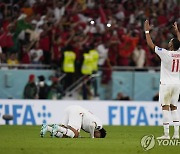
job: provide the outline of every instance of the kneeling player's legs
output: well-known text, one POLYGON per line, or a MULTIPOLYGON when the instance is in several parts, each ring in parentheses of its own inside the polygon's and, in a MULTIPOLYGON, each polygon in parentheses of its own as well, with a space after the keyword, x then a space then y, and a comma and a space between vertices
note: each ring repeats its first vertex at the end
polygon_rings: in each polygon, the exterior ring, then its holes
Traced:
POLYGON ((63 117, 61 125, 63 125, 67 127, 69 120, 69 110, 65 110, 64 117, 63 117))
POLYGON ((74 110, 75 111, 71 111, 71 114, 70 112, 69 117, 68 126, 70 126, 79 132, 80 132, 82 122, 82 118, 83 114, 78 111, 74 110))
POLYGON ((68 125, 71 130, 75 133, 75 137, 78 137, 79 136, 80 128, 81 130, 82 118, 83 114, 79 112, 79 111, 74 109, 73 111, 72 109, 69 115, 69 118, 68 125))
POLYGON ((62 123, 63 126, 57 126, 57 131, 61 132, 62 133, 67 136, 72 138, 80 136, 79 135, 79 134, 81 127, 82 119, 82 115, 83 114, 79 113, 79 111, 74 108, 68 108, 70 109, 66 110, 63 122, 62 123))
MULTIPOLYGON (((69 114, 70 112, 68 108, 67 108, 64 113, 64 115, 61 123, 60 126, 56 125, 54 125, 55 129, 55 134, 52 134, 55 136, 60 138, 65 137, 65 133, 67 133, 67 128, 69 120, 69 114)), ((54 132, 54 130, 51 126, 51 133, 53 129, 54 132)), ((71 135, 69 136, 73 137, 75 136, 71 135)))

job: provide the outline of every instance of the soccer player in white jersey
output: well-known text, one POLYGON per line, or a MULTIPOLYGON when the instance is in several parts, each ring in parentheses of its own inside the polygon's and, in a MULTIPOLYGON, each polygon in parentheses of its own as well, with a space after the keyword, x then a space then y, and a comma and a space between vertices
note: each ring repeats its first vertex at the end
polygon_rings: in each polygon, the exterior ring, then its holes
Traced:
POLYGON ((86 109, 80 106, 76 105, 71 105, 73 106, 69 106, 65 111, 65 115, 62 124, 60 125, 55 124, 51 126, 44 124, 43 124, 40 132, 40 136, 43 138, 47 131, 49 131, 50 132, 52 137, 56 136, 57 137, 62 138, 67 137, 74 138, 78 138, 81 129, 88 133, 90 133, 90 137, 93 138, 103 138, 106 136, 106 132, 104 128, 103 129, 101 120, 86 109))
POLYGON ((177 104, 179 96, 180 90, 180 32, 179 34, 177 23, 175 22, 173 26, 176 32, 177 38, 175 38, 171 39, 168 45, 169 49, 167 51, 166 49, 155 46, 153 42, 149 33, 151 26, 150 28, 149 22, 150 21, 146 20, 144 26, 146 38, 147 43, 150 48, 155 51, 155 53, 159 56, 161 60, 160 81, 159 102, 160 102, 162 107, 163 119, 164 135, 156 139, 170 139, 169 133, 170 111, 173 120, 174 130, 174 134, 172 138, 173 139, 179 139, 179 118, 177 108, 177 104))

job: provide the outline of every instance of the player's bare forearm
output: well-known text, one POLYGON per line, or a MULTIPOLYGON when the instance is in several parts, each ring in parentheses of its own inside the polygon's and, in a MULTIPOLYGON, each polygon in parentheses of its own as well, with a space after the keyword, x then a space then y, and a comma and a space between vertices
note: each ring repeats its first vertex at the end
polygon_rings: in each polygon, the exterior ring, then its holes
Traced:
POLYGON ((149 34, 150 28, 149 22, 147 19, 144 24, 144 27, 146 38, 147 43, 149 47, 153 50, 154 50, 155 46, 151 38, 150 33, 149 34))
POLYGON ((180 42, 180 33, 177 29, 176 34, 178 39, 180 42))
POLYGON ((153 42, 149 33, 146 33, 146 40, 149 47, 153 50, 154 50, 155 46, 153 42))

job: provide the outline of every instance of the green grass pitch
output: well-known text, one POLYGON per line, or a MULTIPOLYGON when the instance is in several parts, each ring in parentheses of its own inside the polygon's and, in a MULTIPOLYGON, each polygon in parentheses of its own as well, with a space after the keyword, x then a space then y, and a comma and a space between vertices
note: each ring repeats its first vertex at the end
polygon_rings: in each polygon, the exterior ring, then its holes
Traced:
MULTIPOLYGON (((81 136, 84 136, 85 138, 72 139, 68 138, 62 138, 64 139, 56 138, 51 138, 48 132, 44 138, 40 138, 39 134, 41 126, 22 126, 0 125, 0 154, 73 154, 130 154, 134 154, 138 153, 139 154, 143 153, 152 154, 166 154, 172 153, 170 154, 175 154, 179 153, 180 149, 180 144, 177 146, 160 146, 156 144, 154 148, 148 151, 144 151, 141 146, 140 143, 141 138, 145 135, 152 134, 156 137, 162 134, 163 129, 162 127, 142 126, 104 126, 107 131, 107 138, 101 139, 94 139, 88 138, 89 134, 81 132, 81 136)), ((171 134, 172 136, 173 127, 171 127, 171 134)))

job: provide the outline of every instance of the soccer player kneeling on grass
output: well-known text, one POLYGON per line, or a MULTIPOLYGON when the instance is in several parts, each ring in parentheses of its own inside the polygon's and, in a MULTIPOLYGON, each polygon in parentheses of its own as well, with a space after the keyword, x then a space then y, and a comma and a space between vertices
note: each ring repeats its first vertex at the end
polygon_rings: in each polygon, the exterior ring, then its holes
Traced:
POLYGON ((171 115, 173 120, 174 128, 174 134, 172 138, 173 139, 179 139, 179 118, 177 109, 177 105, 178 99, 180 92, 180 74, 179 76, 180 70, 180 35, 176 21, 174 24, 174 28, 177 36, 177 38, 175 38, 171 39, 168 45, 169 50, 155 46, 151 38, 150 33, 150 26, 148 21, 146 20, 144 25, 146 38, 148 46, 159 56, 161 60, 160 81, 159 102, 160 101, 162 107, 163 119, 164 135, 156 139, 170 139, 169 133, 169 129, 170 111, 168 110, 171 110, 171 115))
POLYGON ((93 138, 104 138, 106 135, 106 130, 102 127, 102 123, 99 118, 94 115, 90 112, 81 106, 73 105, 74 106, 70 106, 65 110, 65 114, 64 119, 61 125, 54 124, 51 126, 44 124, 42 125, 40 133, 40 136, 43 137, 45 136, 46 132, 50 132, 52 137, 57 137, 62 138, 66 137, 73 138, 77 138, 79 137, 80 129, 84 130, 85 132, 90 133, 90 137, 93 138))

